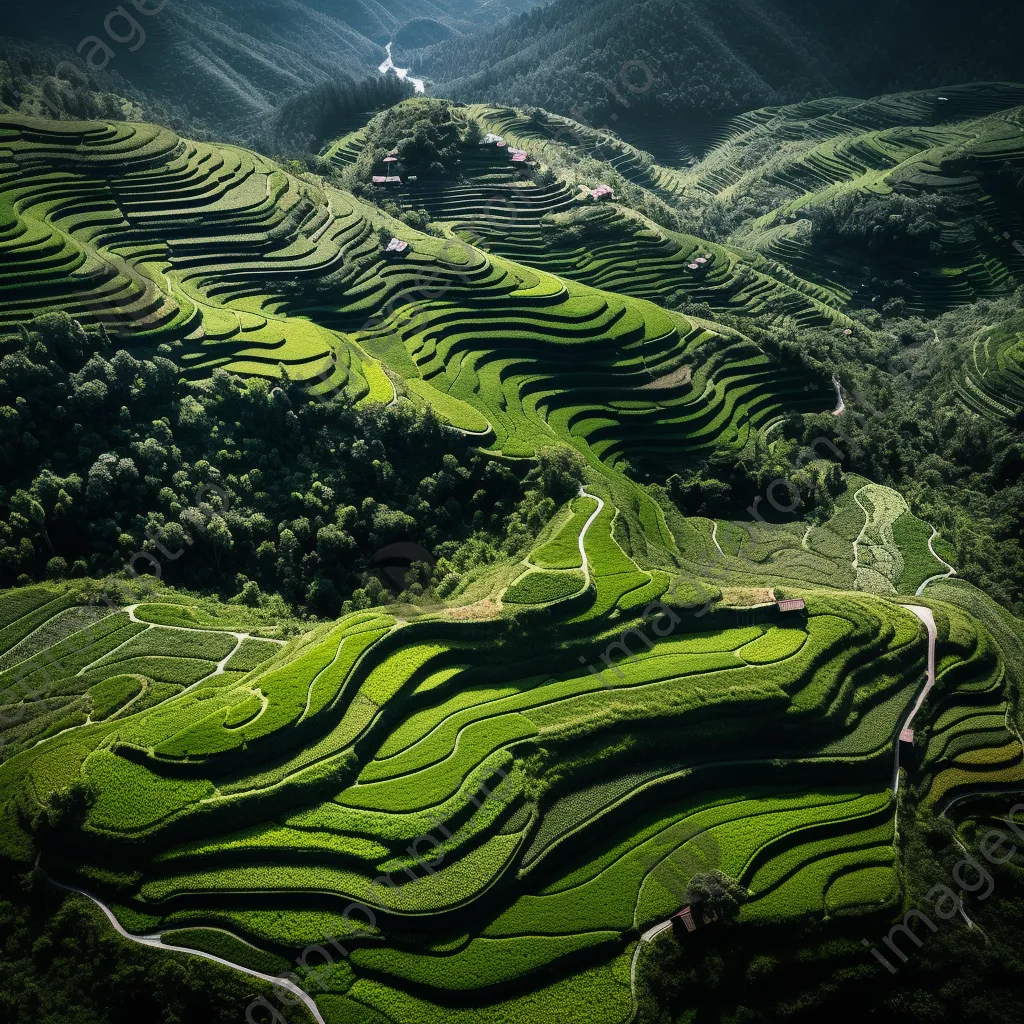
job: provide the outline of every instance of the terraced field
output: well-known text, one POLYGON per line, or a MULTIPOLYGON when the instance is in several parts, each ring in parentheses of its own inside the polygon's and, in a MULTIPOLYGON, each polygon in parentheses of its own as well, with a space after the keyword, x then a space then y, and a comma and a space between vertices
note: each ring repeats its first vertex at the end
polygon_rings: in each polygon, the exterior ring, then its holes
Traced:
POLYGON ((1024 405, 1024 318, 1016 317, 1002 324, 985 328, 972 341, 970 357, 962 378, 957 383, 958 397, 968 410, 995 421, 1005 421, 1019 415, 1024 405))
POLYGON ((0 716, 0 743, 4 756, 33 747, 48 738, 93 722, 109 721, 140 712, 201 683, 223 685, 234 682, 275 655, 284 642, 263 628, 256 636, 241 628, 234 630, 212 623, 193 629, 185 625, 185 605, 151 603, 117 609, 99 585, 90 580, 74 588, 34 587, 5 592, 0 598, 0 642, 5 646, 0 661, 0 688, 3 710, 0 716))
MULTIPOLYGON (((854 290, 867 289, 878 268, 863 267, 862 254, 840 248, 825 252, 810 245, 810 221, 819 205, 853 193, 935 196, 948 210, 940 227, 941 261, 874 252, 874 261, 907 287, 909 312, 929 313, 1014 289, 1024 277, 1024 255, 1017 241, 1024 233, 1019 204, 999 173, 1005 166, 1024 166, 1024 131, 1021 120, 1024 88, 1007 84, 957 86, 945 90, 900 94, 873 100, 825 99, 753 111, 716 125, 708 125, 680 150, 680 139, 689 139, 686 127, 654 139, 654 148, 668 156, 668 165, 611 133, 543 112, 530 116, 505 108, 471 107, 489 130, 503 133, 515 144, 536 149, 542 156, 557 144, 602 161, 623 178, 673 206, 685 208, 712 199, 744 215, 726 250, 717 250, 718 273, 696 290, 686 288, 686 274, 672 276, 674 251, 684 268, 694 250, 685 238, 660 240, 663 280, 718 308, 741 307, 746 314, 757 310, 756 294, 742 294, 722 265, 726 251, 756 273, 770 309, 786 312, 801 323, 828 323, 854 290), (964 234, 962 209, 970 209, 985 221, 973 235, 964 234), (790 293, 794 288, 804 296, 804 306, 790 293)), ((631 246, 638 256, 642 250, 639 238, 631 246)))
POLYGON ((1002 167, 1024 165, 1024 133, 1020 113, 1024 92, 1019 86, 990 85, 948 88, 940 102, 934 92, 904 94, 871 101, 825 100, 762 111, 736 119, 725 140, 693 167, 661 174, 685 196, 695 189, 732 204, 756 187, 772 193, 766 208, 730 239, 846 299, 883 266, 891 277, 905 279, 909 311, 927 314, 1013 289, 1023 279, 1024 259, 1011 242, 1021 234, 1019 205, 999 178, 1002 167), (826 251, 811 246, 809 227, 817 206, 853 193, 935 197, 942 205, 939 261, 893 252, 873 253, 877 267, 863 267, 857 253, 839 248, 826 251), (981 221, 973 234, 964 233, 962 208, 979 212, 981 221))
POLYGON ((788 408, 811 408, 823 399, 820 393, 730 331, 723 346, 714 328, 524 268, 461 243, 427 238, 394 223, 393 230, 413 241, 413 254, 400 264, 386 264, 375 232, 388 218, 316 179, 296 179, 251 153, 184 142, 165 130, 138 126, 55 126, 9 120, 0 125, 7 163, 1 183, 8 204, 3 259, 13 269, 0 292, 0 329, 51 308, 64 308, 84 321, 116 328, 129 318, 134 345, 168 345, 180 364, 197 377, 220 369, 276 377, 284 370, 319 393, 385 401, 394 394, 377 361, 413 382, 412 395, 435 405, 441 417, 475 432, 493 431, 495 445, 507 455, 529 455, 535 420, 543 433, 568 433, 613 466, 618 459, 678 458, 710 444, 742 445, 748 434, 788 408), (712 340, 718 349, 686 385, 638 395, 637 389, 670 373, 684 360, 700 359, 701 347, 712 340), (577 373, 575 350, 588 346, 588 373, 577 373), (655 449, 650 445, 650 424, 661 424, 655 449), (204 237, 193 237, 201 215, 204 237))
MULTIPOLYGON (((730 608, 686 609, 674 594, 682 580, 631 559, 616 540, 617 511, 598 484, 570 503, 523 561, 527 575, 573 578, 573 585, 526 602, 528 646, 509 638, 507 620, 466 621, 446 610, 403 624, 380 610, 357 613, 284 644, 226 631, 179 604, 142 604, 112 615, 139 629, 120 645, 89 654, 116 681, 133 660, 140 687, 157 685, 145 672, 161 659, 204 660, 212 672, 149 708, 129 702, 113 713, 87 717, 12 756, 0 768, 1 852, 16 863, 42 851, 42 867, 61 884, 89 892, 109 907, 125 929, 273 974, 292 961, 324 1020, 420 1020, 428 1012, 443 1019, 627 1021, 634 1007, 629 968, 639 935, 680 908, 691 875, 712 865, 736 877, 750 891, 740 921, 779 923, 898 907, 891 780, 896 735, 922 681, 929 646, 917 616, 876 596, 807 589, 807 615, 788 617, 771 608, 738 621, 730 608), (80 814, 51 833, 28 824, 72 784, 91 793, 80 814), (346 950, 331 971, 315 975, 302 949, 331 942, 346 950)), ((1007 734, 1001 649, 973 619, 948 605, 931 602, 939 625, 938 672, 923 780, 929 804, 1007 781, 1020 761, 1019 743, 1007 734)), ((82 593, 54 588, 3 596, 5 660, 13 669, 39 655, 25 644, 48 622, 46 654, 59 657, 59 606, 81 608, 82 593)))
POLYGON ((960 810, 956 805, 990 792, 1011 791, 1024 782, 1024 749, 1016 723, 1014 704, 1008 697, 1007 665, 1000 653, 1000 643, 966 613, 949 609, 945 615, 945 636, 940 648, 931 722, 921 752, 920 780, 925 804, 941 811, 960 810))
MULTIPOLYGON (((372 1010, 398 1020, 415 1020, 428 1006, 448 1020, 483 1011, 493 1018, 627 1020, 633 1003, 622 965, 641 929, 679 909, 691 864, 714 848, 721 867, 752 888, 749 914, 776 919, 824 910, 815 889, 798 884, 799 899, 782 896, 787 880, 817 864, 830 914, 864 901, 847 875, 892 868, 890 776, 897 721, 924 663, 926 644, 916 618, 874 598, 809 592, 807 618, 735 627, 727 611, 697 618, 671 601, 668 574, 641 570, 614 541, 612 506, 580 498, 587 526, 564 525, 583 546, 583 569, 548 570, 587 577, 584 588, 537 612, 534 644, 504 646, 501 621, 468 623, 440 614, 403 625, 379 612, 358 613, 303 637, 240 677, 224 670, 148 709, 81 724, 11 758, 0 769, 3 805, 26 808, 78 779, 94 793, 73 847, 45 847, 44 867, 54 878, 102 898, 130 932, 222 928, 239 939, 232 956, 293 958, 308 943, 343 937, 351 955, 316 999, 326 1019, 341 1021, 372 1010), (566 769, 554 779, 538 771, 538 759, 558 758, 566 769), (645 738, 623 747, 623 727, 645 738)), ((218 630, 180 630, 178 656, 227 657, 218 630)), ((25 858, 39 838, 8 812, 2 835, 4 856, 25 858)), ((893 901, 891 876, 871 900, 893 901)), ((12 615, 29 607, 7 596, 12 615)))
MULTIPOLYGON (((549 185, 537 185, 509 171, 504 151, 483 147, 484 154, 467 154, 459 182, 409 186, 400 193, 402 201, 427 211, 434 219, 450 223, 462 236, 490 251, 578 282, 660 302, 674 295, 709 304, 714 310, 757 317, 767 323, 851 326, 848 318, 836 307, 832 293, 798 278, 752 252, 717 245, 664 228, 626 208, 610 203, 592 211, 584 241, 563 241, 561 224, 579 211, 586 200, 579 181, 561 179, 549 185)), ((529 118, 510 109, 469 106, 466 114, 476 119, 484 132, 497 133, 541 158, 563 148, 578 149, 606 162, 608 169, 659 194, 660 190, 635 170, 651 163, 651 157, 617 139, 556 115, 544 114, 529 118)), ((340 140, 338 147, 350 147, 349 140, 340 140)))
POLYGON ((696 518, 671 523, 680 544, 680 561, 692 571, 712 578, 722 587, 828 586, 891 596, 917 594, 938 580, 956 572, 933 551, 939 533, 910 512, 904 499, 896 490, 872 483, 855 474, 847 474, 847 489, 838 496, 832 516, 821 524, 797 522, 777 524, 757 520, 752 514, 746 521, 712 521, 696 518))
MULTIPOLYGON (((688 519, 644 486, 707 455, 738 456, 788 415, 832 409, 833 386, 767 353, 736 328, 658 306, 666 288, 777 324, 847 324, 828 287, 807 284, 761 256, 662 230, 623 205, 594 206, 589 228, 608 244, 556 248, 545 239, 566 229, 579 183, 525 184, 487 154, 468 154, 463 178, 399 197, 430 212, 447 236, 422 234, 311 174, 292 174, 252 152, 192 142, 148 125, 52 123, 0 117, 0 330, 13 331, 45 310, 64 309, 134 350, 167 352, 197 381, 217 370, 306 382, 313 398, 429 404, 448 427, 473 435, 488 455, 530 469, 547 448, 573 449, 582 480, 530 546, 465 595, 426 610, 371 608, 285 636, 253 624, 236 605, 212 611, 169 593, 134 603, 114 599, 94 580, 20 588, 0 595, 0 695, 5 759, 0 766, 0 856, 12 871, 38 865, 53 882, 92 894, 126 931, 270 975, 292 966, 326 1024, 496 1021, 625 1024, 635 1013, 634 969, 652 928, 683 907, 693 876, 718 867, 748 890, 738 927, 897 910, 903 899, 894 847, 899 732, 926 678, 931 641, 916 611, 937 621, 936 684, 920 715, 922 755, 914 780, 922 806, 938 810, 1019 780, 1022 753, 1005 680, 1013 675, 1012 629, 927 596, 948 567, 933 555, 931 531, 895 492, 854 476, 822 525, 688 519), (804 611, 781 612, 771 591, 804 598, 804 611), (410 243, 403 259, 384 256, 391 234, 410 243), (329 971, 307 953, 331 947, 329 971)), ((609 137, 618 172, 671 198, 691 184, 609 137)), ((473 116, 543 155, 557 122, 482 108, 473 116)), ((340 167, 356 160, 367 135, 359 128, 327 151, 340 167)), ((839 115, 825 104, 800 115, 835 127, 839 115)), ((736 137, 765 123, 762 111, 738 125, 736 137)), ((842 102, 844 125, 855 124, 857 104, 842 102)))

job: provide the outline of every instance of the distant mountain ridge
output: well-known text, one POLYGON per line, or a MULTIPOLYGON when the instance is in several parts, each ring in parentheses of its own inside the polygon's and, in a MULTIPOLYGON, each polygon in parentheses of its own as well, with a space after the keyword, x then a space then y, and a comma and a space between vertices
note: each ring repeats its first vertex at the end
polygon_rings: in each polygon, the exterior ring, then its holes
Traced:
POLYGON ((485 5, 473 0, 336 0, 168 0, 161 9, 159 0, 141 5, 157 12, 148 16, 126 5, 146 36, 132 53, 140 34, 118 17, 112 30, 128 43, 115 42, 103 29, 112 6, 109 0, 84 0, 63 10, 56 19, 50 9, 18 0, 6 7, 2 32, 12 37, 59 44, 76 67, 86 69, 87 46, 81 55, 74 52, 84 38, 95 35, 114 51, 105 67, 159 100, 170 100, 223 135, 231 135, 238 123, 270 113, 282 100, 326 81, 374 75, 386 56, 384 46, 408 25, 407 45, 421 46, 488 26, 510 13, 528 8, 534 0, 513 0, 501 5, 485 5))
POLYGON ((1024 5, 1004 3, 965 6, 948 0, 902 0, 823 5, 813 0, 605 0, 583 7, 574 0, 557 0, 480 33, 472 44, 444 42, 417 56, 417 68, 436 81, 435 91, 463 101, 486 101, 534 105, 574 116, 594 117, 613 110, 641 109, 722 116, 765 105, 836 94, 864 96, 955 81, 1024 79, 1024 65, 1017 41, 1024 26, 1024 5))

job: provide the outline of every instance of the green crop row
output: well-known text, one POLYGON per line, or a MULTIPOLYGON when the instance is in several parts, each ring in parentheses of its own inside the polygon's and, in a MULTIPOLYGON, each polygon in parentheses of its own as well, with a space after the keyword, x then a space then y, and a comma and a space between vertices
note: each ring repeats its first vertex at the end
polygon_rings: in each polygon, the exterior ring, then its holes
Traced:
POLYGON ((545 569, 573 569, 580 568, 582 563, 579 548, 579 535, 587 520, 597 507, 596 501, 588 497, 580 497, 573 500, 570 506, 571 516, 553 539, 531 552, 530 559, 535 565, 545 569))
POLYGON ((145 678, 135 675, 117 675, 90 686, 89 693, 92 705, 91 718, 95 721, 102 721, 140 694, 147 684, 145 678))
POLYGON ((899 593, 913 594, 924 581, 932 576, 946 572, 945 566, 932 555, 928 547, 932 531, 930 527, 908 511, 898 517, 892 526, 893 538, 903 557, 904 568, 898 584, 899 593))
POLYGON ((5 633, 10 626, 33 611, 53 601, 57 595, 46 588, 38 587, 30 587, 0 592, 0 642, 5 642, 4 650, 7 650, 5 633))
POLYGON ((549 964, 556 959, 596 945, 615 942, 619 933, 612 931, 568 933, 560 936, 528 936, 508 938, 476 938, 458 952, 445 956, 411 953, 388 947, 382 948, 364 947, 353 951, 352 961, 355 966, 392 979, 450 991, 480 989, 509 982, 549 964))
POLYGON ((105 662, 84 672, 81 677, 88 683, 98 682, 115 675, 135 674, 144 676, 158 682, 175 683, 185 686, 193 685, 210 674, 215 666, 211 662, 192 658, 176 657, 140 656, 105 662))
POLYGON ((228 961, 262 973, 277 976, 294 969, 295 965, 278 956, 260 949, 225 931, 204 927, 174 929, 161 933, 161 942, 165 945, 205 951, 228 961))
POLYGON ((577 593, 583 588, 585 581, 582 573, 574 571, 528 571, 504 591, 503 598, 504 602, 512 604, 544 604, 558 601, 577 593))
POLYGON ((478 1024, 482 1017, 490 1024, 546 1024, 556 1020, 561 1024, 626 1024, 632 1013, 629 976, 629 951, 609 962, 604 962, 567 977, 557 979, 547 986, 501 1000, 488 1001, 481 1006, 445 1006, 440 1012, 437 1003, 370 979, 359 979, 349 992, 345 1009, 339 1006, 337 1020, 350 1024, 385 1024, 431 1024, 441 1019, 446 1024, 478 1024), (372 1013, 379 1013, 379 1018, 367 1017, 372 1013))
POLYGON ((845 812, 845 805, 856 799, 856 794, 810 794, 799 797, 725 802, 666 819, 649 838, 630 837, 613 850, 559 881, 559 890, 522 897, 486 930, 486 935, 557 934, 564 932, 564 922, 571 919, 578 930, 627 929, 678 909, 683 903, 687 877, 707 863, 705 834, 714 838, 722 869, 737 875, 757 850, 794 827, 845 812), (673 891, 666 890, 663 879, 669 880, 673 891), (683 848, 695 843, 693 854, 683 848))
POLYGON ((119 661, 152 656, 204 660, 215 663, 227 656, 234 650, 237 641, 229 634, 196 630, 174 629, 158 626, 151 626, 106 658, 102 664, 115 660, 119 661))
POLYGON ((86 826, 101 832, 128 834, 145 830, 212 794, 214 788, 208 781, 171 779, 154 774, 142 766, 101 748, 88 755, 83 768, 85 777, 95 789, 97 797, 89 812, 86 826))
POLYGON ((347 870, 308 863, 288 863, 220 868, 172 875, 147 881, 140 889, 142 900, 158 904, 184 894, 231 892, 258 894, 295 891, 332 894, 347 903, 353 900, 406 913, 427 913, 457 906, 477 895, 501 874, 521 841, 521 834, 496 835, 450 864, 441 865, 433 874, 420 874, 416 879, 373 884, 367 876, 347 870))
POLYGON ((802 629, 773 627, 762 636, 738 650, 739 656, 749 664, 767 665, 783 660, 799 652, 807 638, 807 634, 802 629))
POLYGON ((243 640, 226 664, 226 670, 247 672, 257 668, 278 654, 281 648, 279 644, 269 641, 251 637, 247 637, 243 640))

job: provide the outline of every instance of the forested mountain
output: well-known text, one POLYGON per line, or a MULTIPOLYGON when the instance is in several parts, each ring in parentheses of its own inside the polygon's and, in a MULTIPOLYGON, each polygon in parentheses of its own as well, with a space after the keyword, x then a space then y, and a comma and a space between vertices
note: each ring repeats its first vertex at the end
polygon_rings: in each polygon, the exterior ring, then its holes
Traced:
POLYGON ((614 109, 621 118, 624 108, 654 109, 677 116, 692 112, 721 116, 757 106, 832 94, 870 95, 901 88, 922 88, 942 82, 1018 78, 1022 61, 1016 39, 1024 22, 1022 5, 1002 2, 969 6, 942 0, 926 5, 913 1, 823 4, 809 0, 605 0, 586 6, 571 0, 557 0, 485 32, 469 47, 463 42, 442 43, 418 58, 418 68, 436 80, 436 90, 463 101, 487 100, 535 105, 589 119, 614 109))
MULTIPOLYGON (((468 0, 396 0, 387 4, 368 0, 149 0, 126 6, 127 15, 108 18, 114 6, 105 0, 85 0, 63 5, 58 18, 50 8, 20 0, 5 4, 2 33, 15 39, 56 45, 55 57, 72 61, 81 74, 96 71, 115 73, 136 89, 186 112, 191 121, 206 124, 219 138, 236 134, 240 125, 270 115, 283 99, 329 80, 360 79, 375 73, 386 57, 385 45, 397 35, 409 45, 423 45, 489 25, 513 12, 529 8, 531 0, 513 0, 500 4, 481 4, 468 0)), ((75 82, 77 75, 66 67, 61 77, 75 82)))

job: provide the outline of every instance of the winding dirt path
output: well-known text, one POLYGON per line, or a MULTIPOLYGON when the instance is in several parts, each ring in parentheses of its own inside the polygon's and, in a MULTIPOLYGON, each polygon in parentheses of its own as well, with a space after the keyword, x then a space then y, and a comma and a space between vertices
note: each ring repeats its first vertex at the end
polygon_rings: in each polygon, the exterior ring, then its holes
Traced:
POLYGON ((837 404, 832 413, 835 417, 841 416, 845 412, 846 407, 841 385, 838 377, 833 377, 833 383, 837 396, 837 404))
MULTIPOLYGON (((926 681, 901 728, 901 732, 905 729, 911 728, 913 722, 935 682, 936 646, 936 627, 932 610, 926 607, 915 605, 902 605, 912 613, 925 625, 928 636, 928 648, 926 681)), ((897 739, 894 761, 893 792, 897 795, 899 784, 899 740, 897 739)))
POLYGON ((580 496, 587 497, 597 502, 597 508, 586 521, 581 530, 578 540, 578 546, 581 558, 582 569, 585 575, 586 586, 590 585, 591 581, 588 557, 585 550, 585 538, 589 529, 604 508, 604 501, 596 495, 588 493, 581 484, 579 491, 580 496))
POLYGON ((649 943, 665 932, 671 929, 673 920, 669 919, 654 925, 641 934, 633 953, 630 966, 630 980, 632 1003, 631 1021, 635 1018, 639 1008, 636 992, 636 971, 641 952, 645 944, 649 943))
POLYGON ((99 899, 86 891, 57 882, 44 872, 44 876, 56 888, 88 898, 101 909, 114 929, 121 937, 146 947, 179 952, 206 959, 233 970, 259 979, 279 988, 285 989, 300 1000, 307 1008, 317 1024, 326 1024, 315 1002, 309 994, 289 979, 269 975, 237 964, 207 952, 186 947, 162 943, 162 932, 149 935, 136 935, 125 930, 111 910, 99 899))
POLYGON ((720 556, 724 558, 725 557, 724 552, 719 543, 717 537, 718 520, 713 520, 712 541, 720 556))
POLYGON ((956 574, 955 568, 938 555, 934 549, 933 542, 938 535, 937 529, 932 526, 932 534, 928 542, 928 548, 933 557, 947 568, 947 572, 942 574, 938 574, 928 578, 921 584, 915 592, 915 596, 921 596, 929 584, 945 579, 949 578, 956 574))
POLYGON ((853 542, 853 553, 852 568, 856 574, 859 567, 859 545, 861 540, 865 533, 870 522, 870 516, 867 510, 861 503, 859 497, 860 493, 869 485, 864 485, 855 492, 853 498, 854 502, 865 516, 865 522, 857 536, 853 542))

